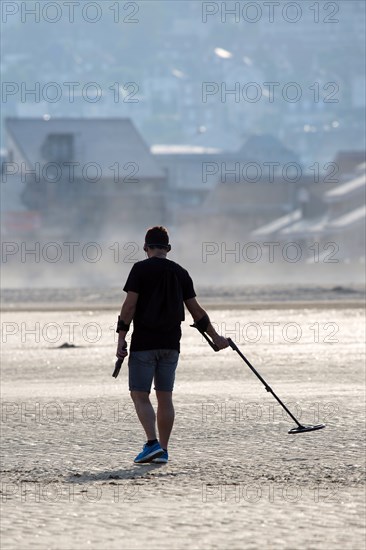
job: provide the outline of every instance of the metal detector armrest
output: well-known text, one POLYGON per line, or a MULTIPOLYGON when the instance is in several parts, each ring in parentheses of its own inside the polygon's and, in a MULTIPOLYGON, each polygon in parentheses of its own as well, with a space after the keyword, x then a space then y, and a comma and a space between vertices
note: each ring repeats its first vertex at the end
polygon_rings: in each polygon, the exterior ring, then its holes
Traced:
POLYGON ((218 352, 219 350, 218 346, 206 335, 206 333, 199 329, 195 322, 194 324, 190 325, 191 327, 195 328, 201 333, 212 348, 215 352, 218 352))

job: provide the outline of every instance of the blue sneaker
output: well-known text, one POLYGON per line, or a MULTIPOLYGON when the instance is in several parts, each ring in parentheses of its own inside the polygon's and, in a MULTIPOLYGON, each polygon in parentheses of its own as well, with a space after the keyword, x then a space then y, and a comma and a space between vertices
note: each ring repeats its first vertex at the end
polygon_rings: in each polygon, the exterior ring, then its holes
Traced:
POLYGON ((151 462, 154 458, 161 456, 164 452, 162 448, 158 442, 153 445, 147 445, 147 443, 144 444, 143 449, 136 457, 134 460, 135 463, 147 463, 151 462))
POLYGON ((168 461, 168 452, 164 450, 163 449, 163 454, 158 457, 154 458, 152 461, 153 463, 162 464, 166 464, 168 461))

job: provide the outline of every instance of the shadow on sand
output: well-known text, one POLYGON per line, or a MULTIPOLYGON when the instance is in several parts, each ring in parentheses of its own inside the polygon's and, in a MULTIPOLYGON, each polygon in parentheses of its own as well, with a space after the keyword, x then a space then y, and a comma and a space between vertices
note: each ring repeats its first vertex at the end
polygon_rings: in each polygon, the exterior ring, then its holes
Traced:
POLYGON ((120 469, 112 471, 111 470, 107 470, 100 472, 96 472, 74 473, 65 478, 65 481, 71 483, 81 483, 101 481, 109 481, 123 479, 128 479, 132 480, 136 479, 143 478, 152 471, 159 469, 163 466, 167 466, 164 464, 157 464, 148 463, 144 464, 136 464, 135 466, 125 469, 120 469))

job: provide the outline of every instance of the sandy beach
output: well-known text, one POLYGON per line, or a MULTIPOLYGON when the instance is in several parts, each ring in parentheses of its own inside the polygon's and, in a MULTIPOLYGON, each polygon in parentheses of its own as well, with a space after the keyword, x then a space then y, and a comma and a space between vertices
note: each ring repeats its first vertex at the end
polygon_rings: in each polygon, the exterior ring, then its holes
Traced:
POLYGON ((145 441, 128 393, 126 364, 117 380, 112 378, 115 350, 115 310, 99 308, 43 311, 8 310, 2 313, 2 546, 4 550, 148 549, 203 550, 276 549, 363 550, 365 537, 364 446, 364 314, 361 300, 358 305, 288 304, 287 309, 271 304, 257 309, 231 308, 222 303, 210 313, 219 330, 234 340, 257 369, 301 421, 311 424, 325 422, 326 429, 294 436, 287 433, 294 425, 236 353, 229 348, 216 355, 190 326, 188 315, 183 327, 182 347, 175 388, 176 421, 170 445, 169 465, 134 465, 133 459, 145 441), (59 348, 66 342, 76 347, 59 348))

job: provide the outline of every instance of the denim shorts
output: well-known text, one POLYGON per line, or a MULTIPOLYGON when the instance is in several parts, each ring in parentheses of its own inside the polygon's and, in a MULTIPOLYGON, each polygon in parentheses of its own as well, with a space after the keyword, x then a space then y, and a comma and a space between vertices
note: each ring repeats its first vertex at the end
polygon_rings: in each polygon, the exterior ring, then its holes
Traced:
POLYGON ((178 364, 179 354, 178 350, 168 349, 155 349, 157 350, 130 351, 128 364, 129 370, 129 387, 130 391, 142 391, 150 393, 153 379, 155 384, 154 389, 158 391, 173 391, 175 376, 175 372, 178 364))

